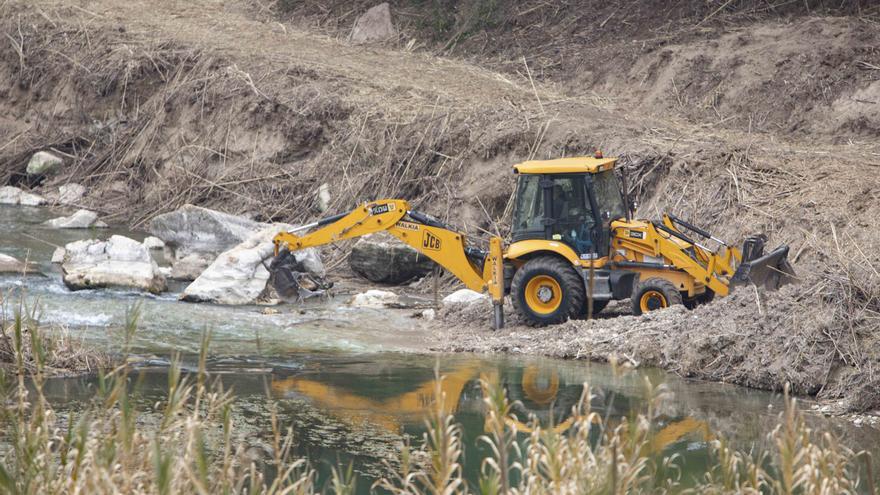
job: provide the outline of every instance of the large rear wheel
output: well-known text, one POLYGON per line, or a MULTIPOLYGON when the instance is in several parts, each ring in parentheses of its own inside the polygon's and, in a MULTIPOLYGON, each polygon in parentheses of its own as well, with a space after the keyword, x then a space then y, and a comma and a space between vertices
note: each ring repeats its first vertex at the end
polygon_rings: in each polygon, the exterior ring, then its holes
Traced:
POLYGON ((683 300, 681 294, 674 284, 662 278, 654 277, 641 282, 636 288, 632 297, 632 311, 634 315, 640 315, 647 312, 666 308, 676 304, 683 304, 683 300))
POLYGON ((529 326, 542 326, 560 323, 577 316, 583 311, 585 295, 583 282, 579 274, 567 261, 551 256, 542 256, 530 260, 515 273, 511 286, 511 294, 515 307, 529 326))

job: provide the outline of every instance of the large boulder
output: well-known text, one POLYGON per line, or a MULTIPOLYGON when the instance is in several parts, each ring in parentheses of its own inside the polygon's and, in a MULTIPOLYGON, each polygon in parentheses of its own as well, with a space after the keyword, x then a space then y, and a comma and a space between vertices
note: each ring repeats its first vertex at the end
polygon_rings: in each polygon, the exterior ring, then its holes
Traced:
POLYGON ((82 185, 77 183, 69 183, 59 187, 59 191, 57 201, 62 204, 67 204, 69 205, 78 203, 82 199, 86 192, 86 188, 82 185))
POLYGON ((434 264, 431 260, 389 234, 384 232, 361 237, 352 249, 349 258, 349 263, 352 270, 359 275, 373 282, 388 284, 399 284, 426 275, 432 271, 434 264))
POLYGON ((77 241, 66 245, 62 269, 64 283, 73 290, 114 287, 119 288, 131 288, 158 294, 166 289, 166 282, 149 251, 142 243, 123 236, 115 235, 106 241, 92 239, 77 241))
MULTIPOLYGON (((211 302, 220 304, 235 305, 252 304, 266 301, 271 298, 268 284, 270 277, 268 267, 274 254, 273 238, 279 231, 292 227, 279 224, 263 229, 235 247, 223 253, 183 291, 181 299, 192 302, 211 302)), ((323 278, 324 268, 315 250, 308 249, 293 253, 297 260, 310 272, 323 278)))
POLYGON ((389 40, 397 37, 397 32, 392 22, 390 7, 386 1, 369 9, 356 20, 349 37, 349 41, 356 44, 389 40))
POLYGON ((84 209, 80 209, 70 216, 51 219, 43 223, 44 226, 55 228, 77 229, 80 228, 105 228, 109 226, 102 221, 98 220, 97 213, 84 209))
POLYGON ((26 263, 14 257, 0 253, 0 274, 5 275, 22 275, 38 273, 37 269, 33 263, 26 263))
POLYGON ((190 253, 207 253, 218 254, 228 250, 247 240, 247 239, 267 226, 246 218, 192 205, 185 205, 177 210, 154 217, 148 225, 148 232, 164 241, 180 258, 190 253))
POLYGON ((26 192, 16 187, 10 186, 0 187, 0 204, 34 206, 39 206, 45 204, 46 200, 38 195, 26 192))
POLYGON ((61 158, 51 153, 45 151, 41 151, 34 154, 29 161, 26 170, 27 174, 33 176, 42 176, 49 175, 56 172, 61 168, 63 161, 61 158))

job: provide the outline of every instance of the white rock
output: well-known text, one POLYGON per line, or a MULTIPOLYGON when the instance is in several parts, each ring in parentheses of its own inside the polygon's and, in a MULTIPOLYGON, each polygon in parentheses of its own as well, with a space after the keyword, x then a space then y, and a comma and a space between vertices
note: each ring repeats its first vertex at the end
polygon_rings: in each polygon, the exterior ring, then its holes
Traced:
POLYGON ((482 294, 469 289, 460 289, 445 297, 442 301, 443 305, 446 306, 460 304, 472 304, 481 301, 488 300, 489 298, 486 294, 482 294))
POLYGON ((328 210, 331 199, 331 195, 329 189, 329 185, 326 183, 322 183, 319 187, 317 195, 318 205, 320 211, 324 212, 328 210))
MULTIPOLYGON (((181 299, 193 302, 211 302, 231 305, 254 304, 266 295, 268 282, 270 274, 267 268, 274 253, 274 245, 271 241, 279 231, 292 229, 290 225, 276 224, 257 233, 233 248, 223 253, 185 289, 181 299)), ((323 274, 324 268, 317 253, 312 248, 294 253, 298 261, 302 262, 306 269, 315 274, 323 274)))
POLYGON ((16 187, 10 186, 0 187, 0 204, 34 206, 39 206, 45 204, 46 200, 38 195, 26 192, 16 187))
POLYGON ((51 263, 59 263, 59 264, 63 262, 66 251, 64 247, 57 247, 53 252, 51 259, 51 263))
POLYGON ((38 206, 46 204, 47 201, 42 197, 36 194, 26 192, 22 192, 19 198, 19 204, 23 206, 38 206))
POLYGON ((393 292, 373 289, 355 295, 350 302, 351 307, 372 308, 382 308, 399 303, 399 296, 393 292))
POLYGON ((389 40, 397 36, 397 33, 392 22, 390 7, 386 1, 369 9, 356 20, 349 37, 349 41, 355 44, 389 40))
POLYGON ((106 241, 92 239, 73 242, 65 246, 66 253, 62 264, 63 278, 66 285, 73 290, 83 289, 113 287, 133 288, 159 294, 166 289, 165 280, 157 265, 146 248, 141 243, 126 237, 115 235, 106 241))
POLYGON ((153 236, 149 236, 144 239, 143 244, 147 249, 162 249, 165 247, 165 243, 160 239, 153 236))
POLYGON ((436 317, 436 311, 433 309, 426 309, 421 312, 421 317, 427 321, 431 321, 435 319, 436 317))
POLYGON ((172 268, 169 266, 159 266, 159 271, 165 279, 172 278, 172 268))
POLYGON ((73 215, 66 217, 60 217, 46 221, 43 225, 53 228, 66 228, 70 229, 83 228, 106 228, 107 224, 99 220, 97 213, 85 209, 81 209, 76 211, 73 215))
POLYGON ((12 256, 0 254, 0 274, 7 274, 18 275, 36 273, 36 270, 33 264, 28 264, 12 256))
POLYGON ((62 204, 74 204, 80 201, 85 194, 86 188, 80 184, 76 183, 71 183, 60 186, 59 189, 58 202, 62 204))
POLYGON ((28 175, 48 175, 60 169, 63 162, 61 158, 53 154, 45 151, 41 151, 34 154, 28 163, 26 170, 28 175))

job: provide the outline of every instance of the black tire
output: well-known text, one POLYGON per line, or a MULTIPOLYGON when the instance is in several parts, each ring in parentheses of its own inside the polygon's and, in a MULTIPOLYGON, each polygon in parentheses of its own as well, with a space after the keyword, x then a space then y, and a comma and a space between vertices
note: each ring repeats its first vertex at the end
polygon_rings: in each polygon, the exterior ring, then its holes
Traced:
POLYGON ((651 311, 670 307, 676 304, 683 304, 683 299, 681 294, 676 286, 670 282, 661 278, 650 278, 638 284, 631 299, 632 307, 632 311, 634 315, 640 315, 647 311, 651 311))
POLYGON ((582 278, 567 261, 551 256, 542 256, 531 259, 515 273, 511 285, 511 294, 514 305, 528 326, 543 326, 561 323, 571 318, 575 318, 583 311, 585 294, 582 278), (550 299, 545 302, 539 298, 549 294, 550 299), (531 295, 526 293, 531 290, 531 295))

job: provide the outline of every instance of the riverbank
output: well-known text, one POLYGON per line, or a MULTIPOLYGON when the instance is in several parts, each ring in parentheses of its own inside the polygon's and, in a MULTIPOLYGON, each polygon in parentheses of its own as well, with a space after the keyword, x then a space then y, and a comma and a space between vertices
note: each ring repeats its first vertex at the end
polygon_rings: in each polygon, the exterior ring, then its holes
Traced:
POLYGON ((432 325, 436 351, 528 354, 603 362, 613 361, 632 366, 658 367, 684 377, 729 383, 780 392, 788 383, 795 394, 815 397, 828 406, 824 410, 845 413, 879 412, 880 406, 880 381, 872 370, 878 359, 878 337, 876 333, 864 333, 864 326, 853 325, 840 312, 849 311, 852 319, 865 318, 854 310, 858 305, 848 302, 839 310, 804 283, 784 287, 775 293, 748 287, 741 288, 729 296, 691 310, 676 307, 636 317, 629 315, 628 302, 612 305, 591 321, 580 320, 545 328, 531 328, 518 323, 512 307, 507 304, 508 326, 500 331, 491 330, 491 307, 489 303, 452 307, 442 310, 432 325))

